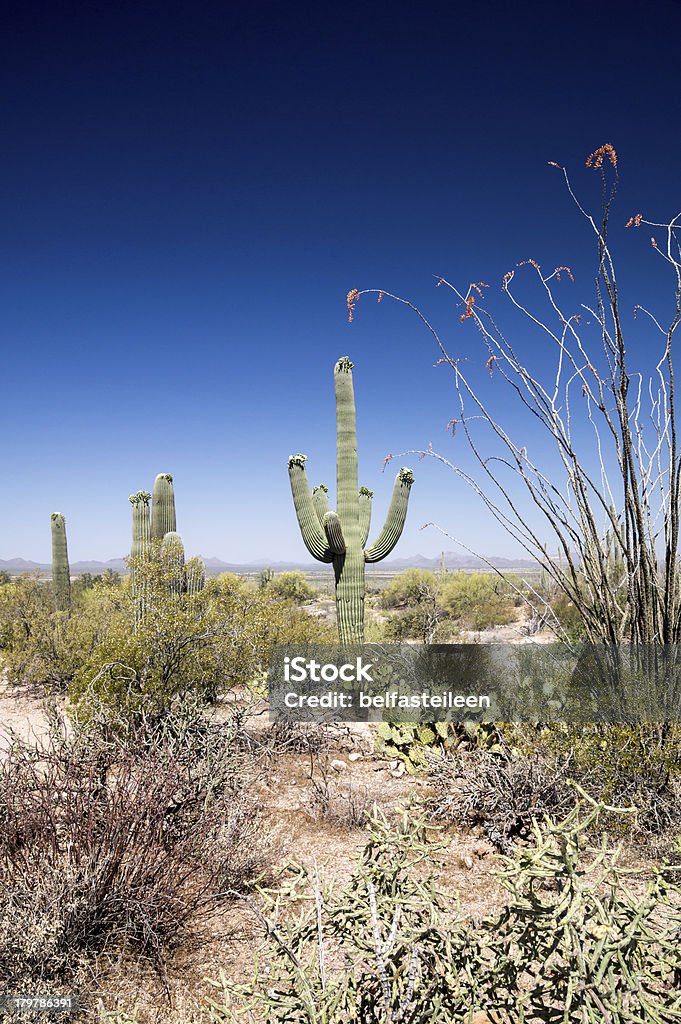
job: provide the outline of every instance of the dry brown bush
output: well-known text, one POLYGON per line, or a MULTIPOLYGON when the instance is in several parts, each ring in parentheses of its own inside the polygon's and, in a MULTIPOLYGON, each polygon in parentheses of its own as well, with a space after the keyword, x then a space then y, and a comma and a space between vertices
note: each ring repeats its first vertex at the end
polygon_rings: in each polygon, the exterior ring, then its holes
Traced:
POLYGON ((37 745, 15 737, 0 765, 0 975, 7 986, 68 981, 90 955, 124 949, 149 958, 163 976, 165 956, 234 890, 242 890, 264 865, 265 859, 262 824, 247 791, 246 761, 231 723, 210 723, 197 707, 183 707, 161 720, 143 722, 135 731, 109 739, 94 727, 69 729, 55 719, 48 737, 37 745))

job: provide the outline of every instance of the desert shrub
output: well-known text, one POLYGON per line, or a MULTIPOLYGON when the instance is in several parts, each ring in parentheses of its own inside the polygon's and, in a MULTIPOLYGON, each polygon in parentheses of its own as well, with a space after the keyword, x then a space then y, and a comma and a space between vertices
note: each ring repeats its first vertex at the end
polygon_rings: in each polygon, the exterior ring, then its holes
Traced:
POLYGON ((380 594, 380 606, 386 609, 414 607, 422 601, 427 593, 436 595, 438 591, 438 580, 432 572, 416 568, 406 570, 396 576, 380 594))
POLYGON ((585 837, 605 807, 583 798, 564 820, 534 824, 530 845, 505 861, 499 879, 509 898, 501 912, 480 920, 465 920, 436 884, 437 859, 442 848, 417 810, 406 814, 395 828, 377 813, 370 822, 370 836, 349 882, 340 891, 324 883, 316 869, 290 868, 290 876, 269 896, 269 917, 254 906, 268 940, 270 956, 249 985, 236 985, 225 976, 213 983, 220 995, 208 1002, 211 1019, 218 1024, 263 1020, 293 1024, 361 1022, 365 1024, 462 1024, 485 1019, 500 1024, 547 1021, 574 1024, 606 1020, 613 1024, 670 1024, 681 1015, 681 886, 673 871, 654 873, 651 879, 633 871, 631 881, 618 864, 617 850, 588 850, 585 837))
POLYGON ((513 838, 527 836, 533 819, 538 815, 567 813, 574 806, 574 791, 568 784, 569 760, 567 765, 557 758, 521 757, 496 748, 476 747, 447 756, 424 752, 423 759, 427 762, 436 791, 432 806, 436 819, 481 827, 496 847, 505 853, 511 853, 513 838))
MULTIPOLYGON (((627 724, 623 723, 570 725, 563 723, 551 723, 539 727, 517 726, 513 731, 516 748, 521 756, 554 758, 562 764, 568 765, 570 774, 592 796, 608 803, 636 808, 628 831, 643 838, 660 835, 670 829, 681 828, 681 726, 649 723, 627 724)), ((620 819, 620 829, 628 824, 626 819, 620 819)), ((611 821, 609 826, 616 828, 616 821, 611 821)))
POLYGON ((316 821, 325 821, 342 824, 352 828, 364 827, 370 816, 372 802, 369 798, 367 786, 354 783, 352 778, 346 778, 338 774, 330 756, 328 749, 316 751, 310 749, 308 800, 305 812, 316 821))
POLYGON ((630 725, 571 725, 555 723, 548 725, 507 725, 496 727, 497 739, 491 746, 457 750, 449 757, 426 755, 437 793, 433 804, 437 817, 481 826, 500 848, 506 850, 513 837, 527 835, 533 816, 545 813, 556 815, 565 814, 574 802, 574 790, 569 781, 575 781, 594 799, 631 808, 635 813, 628 816, 601 814, 598 819, 599 826, 647 845, 655 837, 663 838, 672 830, 681 828, 681 738, 678 726, 630 725))
POLYGON ((289 600, 297 604, 302 604, 316 597, 317 591, 308 581, 302 571, 297 570, 278 573, 268 584, 269 593, 282 600, 289 600))
POLYGON ((452 620, 465 628, 479 630, 512 622, 516 617, 513 598, 507 585, 497 577, 487 573, 457 571, 446 576, 441 585, 440 596, 442 606, 452 620))
POLYGON ((151 700, 161 707, 176 695, 191 692, 202 694, 207 701, 234 688, 257 690, 273 644, 328 642, 335 636, 331 629, 267 590, 258 590, 230 573, 210 580, 198 595, 172 592, 166 567, 158 561, 140 559, 135 568, 136 587, 143 596, 143 614, 131 595, 125 616, 115 623, 79 669, 69 690, 71 698, 81 706, 94 693, 117 704, 125 704, 132 714, 138 705, 148 708, 151 700))
POLYGON ((35 746, 16 737, 0 763, 0 975, 9 987, 71 979, 87 957, 100 951, 131 950, 149 959, 161 970, 166 952, 193 931, 229 890, 241 890, 262 866, 264 846, 258 812, 244 789, 255 765, 240 754, 234 723, 210 723, 197 706, 185 701, 160 720, 147 719, 113 741, 96 728, 71 728, 54 718, 49 736, 35 746))
POLYGON ((578 643, 585 640, 586 634, 582 615, 576 605, 564 594, 557 594, 551 602, 550 607, 564 633, 567 640, 571 643, 578 643))
POLYGON ((123 622, 127 598, 123 589, 100 583, 74 592, 73 606, 67 611, 56 610, 51 584, 33 576, 24 576, 0 589, 0 643, 2 664, 11 683, 42 686, 56 690, 64 690, 107 633, 123 622))

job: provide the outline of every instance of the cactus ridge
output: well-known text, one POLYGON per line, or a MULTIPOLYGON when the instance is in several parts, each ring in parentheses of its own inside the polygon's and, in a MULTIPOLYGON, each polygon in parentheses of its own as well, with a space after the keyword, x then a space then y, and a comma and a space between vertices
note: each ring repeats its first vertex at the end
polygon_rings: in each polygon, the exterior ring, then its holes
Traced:
POLYGON ((294 505, 303 540, 310 554, 321 562, 333 562, 336 584, 336 601, 339 636, 342 644, 363 643, 364 633, 365 562, 379 561, 391 552, 399 539, 405 522, 409 493, 414 479, 411 470, 404 468, 397 474, 390 506, 385 524, 375 543, 366 550, 370 524, 373 492, 365 487, 358 487, 356 416, 352 375, 353 363, 345 355, 337 361, 334 368, 334 383, 336 412, 337 511, 330 511, 326 486, 318 485, 311 494, 305 468, 306 456, 299 454, 289 458, 288 467, 294 505))

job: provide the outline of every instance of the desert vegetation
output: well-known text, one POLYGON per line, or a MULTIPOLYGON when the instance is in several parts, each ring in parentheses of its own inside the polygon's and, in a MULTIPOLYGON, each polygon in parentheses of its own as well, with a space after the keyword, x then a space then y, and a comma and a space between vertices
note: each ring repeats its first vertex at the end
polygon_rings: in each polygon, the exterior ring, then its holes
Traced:
MULTIPOLYGON (((552 291, 565 267, 546 275, 530 260, 555 319, 541 325, 557 355, 556 376, 548 385, 531 372, 483 308, 481 283, 459 293, 463 326, 477 326, 489 354, 488 371, 506 381, 557 447, 566 492, 514 442, 433 330, 444 364, 454 370, 460 406, 456 420, 491 491, 467 477, 486 506, 538 562, 537 575, 409 569, 367 593, 365 565, 383 560, 399 541, 414 477, 405 467, 397 475, 385 525, 369 543, 372 492, 358 482, 352 362, 342 357, 334 367, 337 432, 337 511, 331 511, 325 484, 309 491, 303 454, 291 456, 288 467, 296 517, 308 552, 334 569, 334 600, 327 598, 302 571, 209 577, 201 558, 186 558, 175 512, 173 477, 165 472, 131 497, 132 542, 127 575, 71 578, 65 516, 52 514, 53 579, 28 576, 0 579, 1 707, 9 719, 0 732, 0 983, 5 993, 77 994, 81 1019, 112 1022, 363 1024, 669 1023, 681 1020, 681 735, 678 722, 493 722, 269 723, 265 682, 269 657, 275 645, 373 642, 417 645, 554 641, 579 654, 581 642, 605 643, 629 660, 643 649, 676 643, 681 625, 678 541, 681 464, 676 441, 672 341, 681 313, 681 269, 672 221, 664 257, 676 281, 676 313, 665 330, 649 421, 641 420, 641 391, 634 399, 608 227, 614 193, 605 174, 618 171, 615 150, 605 145, 589 158, 604 186, 603 217, 598 222, 577 204, 596 240, 598 275, 594 319, 603 354, 591 356, 577 316, 563 314, 552 291), (504 464, 545 519, 559 551, 543 539, 490 467, 504 464), (577 452, 571 389, 580 390, 596 440, 596 466, 577 452), (472 427, 484 419, 504 451, 503 463, 482 454, 472 427)), ((515 271, 504 278, 504 291, 523 316, 530 314, 512 289, 515 271)), ((347 296, 351 316, 363 291, 347 296)))

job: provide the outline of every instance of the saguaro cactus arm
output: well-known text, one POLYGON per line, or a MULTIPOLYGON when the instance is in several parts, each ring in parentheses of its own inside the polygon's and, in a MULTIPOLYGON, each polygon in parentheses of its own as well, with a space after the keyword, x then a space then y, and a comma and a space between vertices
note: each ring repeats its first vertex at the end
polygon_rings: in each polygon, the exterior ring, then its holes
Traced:
POLYGON ((290 457, 288 461, 288 468, 295 510, 304 543, 312 556, 321 562, 332 562, 333 554, 313 504, 304 464, 307 459, 306 455, 298 454, 290 457))
POLYGON ((358 526, 358 466, 355 404, 352 373, 353 364, 348 357, 341 357, 334 366, 334 386, 336 403, 337 453, 337 513, 341 520, 346 536, 346 542, 350 540, 349 532, 353 533, 353 540, 359 536, 356 530, 358 526))
POLYGON ((321 526, 323 524, 324 517, 330 509, 328 497, 328 488, 322 484, 313 488, 312 495, 312 501, 318 517, 321 526))
POLYGON ((346 550, 346 546, 340 519, 335 512, 330 511, 324 516, 323 525, 329 545, 333 554, 338 555, 344 554, 346 550))
POLYGON ((372 546, 365 551, 365 562, 370 563, 382 560, 392 551, 400 538, 406 517, 409 495, 414 478, 411 470, 402 467, 396 477, 392 497, 385 524, 379 536, 372 546))
POLYGON ((367 542, 370 529, 373 491, 363 486, 359 490, 359 510, 360 542, 363 549, 367 542))

